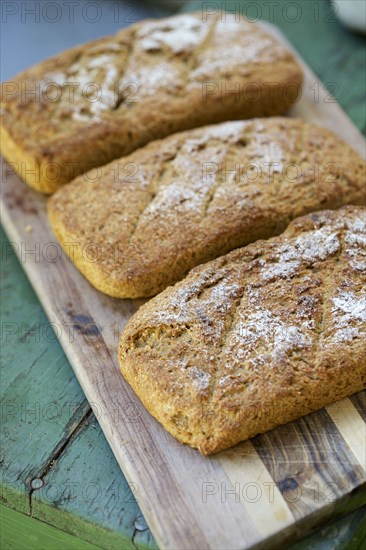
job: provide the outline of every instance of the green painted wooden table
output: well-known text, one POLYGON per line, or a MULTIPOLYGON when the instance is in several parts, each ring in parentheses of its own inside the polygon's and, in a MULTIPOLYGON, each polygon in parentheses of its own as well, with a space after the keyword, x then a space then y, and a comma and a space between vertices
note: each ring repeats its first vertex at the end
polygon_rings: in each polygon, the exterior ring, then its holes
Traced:
MULTIPOLYGON (((15 256, 5 234, 1 231, 1 329, 2 352, 1 391, 2 438, 1 455, 2 486, 0 512, 2 549, 75 549, 102 548, 109 549, 156 548, 156 544, 134 498, 138 486, 129 486, 118 466, 100 428, 47 319, 15 256)), ((366 115, 364 101, 365 42, 362 36, 350 33, 337 22, 326 0, 288 2, 284 0, 225 2, 226 9, 239 8, 249 17, 269 20, 277 24, 345 109, 358 128, 364 132, 366 115)), ((342 549, 361 550, 366 547, 366 508, 361 508, 293 545, 291 550, 321 550, 342 549)), ((190 2, 184 10, 201 9, 201 2, 190 2)), ((220 7, 222 2, 212 2, 220 7)))

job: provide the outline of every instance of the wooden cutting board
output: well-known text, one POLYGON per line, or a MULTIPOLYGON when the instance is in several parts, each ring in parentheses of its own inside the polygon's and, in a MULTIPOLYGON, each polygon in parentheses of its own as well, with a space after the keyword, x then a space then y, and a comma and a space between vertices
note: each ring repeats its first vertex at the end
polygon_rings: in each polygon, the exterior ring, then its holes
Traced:
MULTIPOLYGON (((180 445, 145 410, 119 372, 117 357, 118 337, 126 322, 143 301, 110 299, 91 287, 62 252, 51 231, 45 213, 47 199, 28 188, 2 161, 2 219, 7 234, 59 338, 82 387, 160 547, 172 549, 224 549, 275 548, 302 536, 329 519, 366 503, 366 393, 362 392, 310 415, 208 458, 203 458, 198 452, 180 445)), ((364 156, 365 140, 306 65, 299 59, 304 69, 305 80, 302 98, 290 114, 329 128, 339 134, 364 156)), ((285 41, 276 29, 271 30, 285 41)))

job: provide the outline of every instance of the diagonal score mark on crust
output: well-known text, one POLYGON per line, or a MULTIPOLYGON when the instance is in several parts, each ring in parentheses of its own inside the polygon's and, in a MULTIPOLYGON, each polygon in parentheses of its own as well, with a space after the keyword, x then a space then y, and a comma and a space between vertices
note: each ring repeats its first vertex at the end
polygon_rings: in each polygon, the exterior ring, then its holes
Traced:
POLYGON ((185 83, 187 83, 190 75, 192 71, 196 68, 197 60, 198 56, 209 46, 212 38, 216 30, 216 28, 220 20, 219 13, 214 18, 206 35, 199 45, 195 49, 189 60, 186 61, 187 69, 185 73, 185 83))
MULTIPOLYGON (((321 340, 324 330, 324 321, 326 306, 334 292, 335 270, 334 268, 333 271, 326 276, 322 286, 322 297, 320 317, 317 325, 315 328, 314 332, 317 336, 316 342, 313 347, 313 351, 312 364, 315 364, 314 360, 319 353, 319 349, 321 344, 321 340), (325 290, 328 285, 329 282, 329 289, 327 293, 325 290)), ((343 231, 339 229, 338 235, 339 245, 339 249, 337 255, 338 260, 344 255, 343 236, 343 231)), ((339 272, 337 269, 337 275, 339 272)))
MULTIPOLYGON (((221 190, 227 184, 227 180, 223 178, 221 170, 217 170, 215 180, 210 190, 209 189, 205 198, 203 210, 202 215, 202 221, 206 217, 210 206, 214 201, 219 190, 221 190)), ((230 153, 235 151, 239 145, 242 145, 244 149, 248 144, 248 140, 243 135, 233 143, 227 143, 224 161, 229 157, 230 153)))
MULTIPOLYGON (((210 373, 211 376, 209 389, 207 397, 207 407, 209 410, 209 405, 212 401, 215 390, 217 386, 217 382, 221 369, 222 364, 221 360, 225 347, 227 341, 230 333, 235 323, 243 299, 245 295, 246 285, 242 284, 238 289, 238 295, 233 305, 231 317, 230 316, 228 326, 225 326, 218 345, 219 350, 219 355, 215 363, 215 367, 210 373)), ((216 285, 212 285, 212 289, 216 287, 218 283, 222 281, 222 278, 220 278, 216 281, 216 285)), ((209 416, 211 412, 208 410, 209 416)), ((224 277, 225 279, 228 277, 224 277)))
POLYGON ((118 83, 118 92, 115 105, 109 110, 113 111, 118 109, 125 101, 124 92, 125 91, 121 92, 119 88, 119 84, 122 79, 124 75, 127 71, 130 60, 133 55, 135 47, 136 38, 136 29, 132 29, 132 35, 129 40, 127 44, 127 57, 125 61, 124 67, 120 68, 116 81, 116 86, 118 83))
MULTIPOLYGON (((50 118, 54 115, 58 116, 58 110, 63 101, 64 91, 66 85, 71 75, 71 70, 72 66, 76 63, 82 58, 83 54, 81 48, 77 51, 76 51, 69 63, 64 72, 64 83, 62 87, 61 93, 56 95, 56 98, 53 98, 52 102, 47 102, 47 109, 48 107, 50 118), (50 103, 52 104, 50 108, 50 103)), ((18 105, 10 101, 6 103, 6 108, 10 107, 11 113, 15 116, 18 109, 18 105)))
MULTIPOLYGON (((156 55, 154 64, 146 66, 152 74, 156 70, 160 62, 168 61, 168 63, 174 63, 178 66, 174 67, 179 70, 177 74, 179 79, 180 77, 184 85, 182 89, 184 91, 188 84, 189 76, 195 65, 198 55, 210 45, 211 38, 219 19, 218 14, 213 20, 209 27, 208 31, 204 35, 199 44, 194 47, 193 53, 189 51, 187 56, 184 51, 182 56, 172 51, 168 52, 170 46, 162 45, 162 53, 160 52, 156 55)), ((119 84, 124 76, 130 74, 135 75, 133 64, 139 61, 135 54, 137 49, 145 39, 139 35, 139 31, 144 27, 138 24, 132 28, 132 38, 129 44, 129 54, 126 60, 125 67, 119 76, 119 84)), ((119 96, 117 103, 113 110, 117 110, 123 103, 123 91, 119 96)), ((197 18, 196 22, 199 27, 203 28, 203 23, 201 19, 197 18)), ((183 92, 176 88, 174 93, 179 95, 183 92)), ((137 84, 137 82, 131 80, 131 83, 137 84)), ((190 14, 194 17, 196 14, 190 14)), ((168 88, 164 91, 168 92, 168 88)), ((168 68, 165 69, 168 73, 168 68)))
MULTIPOLYGON (((132 54, 135 34, 135 29, 131 28, 127 41, 123 42, 117 40, 120 50, 115 54, 116 59, 112 60, 111 63, 114 67, 117 73, 113 85, 114 105, 109 105, 105 112, 110 113, 117 109, 123 102, 123 96, 120 92, 119 88, 119 84, 128 66, 129 60, 132 54), (119 58, 122 54, 127 56, 122 63, 119 58)), ((101 85, 102 92, 106 93, 107 89, 105 87, 108 82, 106 77, 108 73, 108 67, 104 67, 104 76, 101 85)), ((109 52, 108 48, 106 48, 97 55, 102 56, 109 52)), ((92 58, 94 57, 89 54, 84 56, 87 63, 92 58)), ((117 38, 118 34, 113 36, 117 38)))
MULTIPOLYGON (((302 125, 300 132, 297 133, 296 139, 292 151, 290 148, 288 151, 288 158, 287 165, 291 166, 293 163, 297 165, 304 149, 305 142, 307 135, 308 128, 306 125, 302 125)), ((277 178, 273 178, 271 184, 272 194, 275 198, 283 188, 286 181, 287 174, 285 170, 281 170, 280 177, 277 178)), ((300 161, 300 167, 301 165, 301 159, 300 161)))
MULTIPOLYGON (((88 73, 99 69, 99 65, 95 63, 100 57, 113 55, 113 59, 110 59, 110 66, 105 64, 100 66, 100 68, 103 72, 103 77, 99 83, 102 94, 98 101, 100 101, 103 96, 107 91, 106 84, 107 83, 109 92, 113 92, 114 101, 113 104, 107 104, 99 114, 109 113, 116 109, 118 104, 122 102, 119 96, 119 87, 116 91, 116 87, 119 83, 126 69, 128 61, 131 55, 133 44, 133 38, 136 30, 132 27, 131 29, 125 29, 125 33, 124 42, 119 39, 119 33, 112 36, 95 40, 96 44, 92 45, 90 51, 83 52, 81 48, 76 53, 73 58, 63 70, 65 79, 63 86, 62 93, 58 95, 54 105, 53 112, 62 116, 62 111, 57 113, 57 108, 60 108, 64 102, 64 96, 68 88, 68 84, 78 83, 82 88, 82 96, 83 98, 85 84, 95 84, 93 80, 92 75, 88 73), (106 76, 109 68, 116 70, 116 74, 114 83, 108 83, 106 76), (109 45, 112 38, 115 38, 118 49, 110 49, 109 45), (125 55, 127 56, 123 64, 120 57, 125 55), (90 82, 85 82, 86 75, 90 80, 90 82), (96 47, 97 53, 92 53, 96 47)), ((83 109, 88 110, 88 116, 93 115, 92 106, 94 102, 88 101, 84 101, 83 109)), ((72 94, 80 92, 79 88, 72 90, 72 94)))
POLYGON ((130 244, 137 231, 145 212, 149 209, 161 190, 163 188, 159 185, 161 182, 161 177, 164 173, 166 171, 167 167, 171 165, 179 153, 183 143, 178 142, 176 145, 176 149, 174 153, 168 158, 162 160, 161 165, 156 175, 150 182, 149 188, 150 186, 151 190, 149 191, 149 196, 147 200, 142 209, 138 214, 134 226, 131 231, 128 242, 126 246, 130 244))

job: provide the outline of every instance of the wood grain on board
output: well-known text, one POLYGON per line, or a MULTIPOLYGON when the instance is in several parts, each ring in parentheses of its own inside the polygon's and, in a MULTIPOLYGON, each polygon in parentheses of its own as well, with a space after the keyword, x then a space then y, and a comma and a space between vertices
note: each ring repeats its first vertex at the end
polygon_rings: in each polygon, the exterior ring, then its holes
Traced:
MULTIPOLYGON (((211 457, 203 458, 198 452, 180 445, 145 410, 119 372, 117 357, 118 336, 126 322, 142 302, 107 298, 92 288, 61 251, 50 229, 45 212, 46 199, 29 188, 3 163, 2 194, 2 213, 4 226, 23 266, 55 330, 114 453, 129 482, 137 487, 135 495, 160 548, 246 548, 275 546, 297 538, 329 519, 366 502, 365 445, 366 430, 364 393, 354 396, 211 457)), ((290 114, 327 127, 338 133, 363 155, 365 151, 365 141, 340 108, 319 83, 315 87, 319 93, 314 98, 314 84, 319 81, 304 64, 306 77, 302 98, 290 114)))

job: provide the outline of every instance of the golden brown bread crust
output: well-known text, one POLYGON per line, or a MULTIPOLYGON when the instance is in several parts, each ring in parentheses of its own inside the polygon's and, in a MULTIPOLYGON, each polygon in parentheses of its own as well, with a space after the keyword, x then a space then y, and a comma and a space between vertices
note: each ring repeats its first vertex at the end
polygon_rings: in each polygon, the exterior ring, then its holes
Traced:
POLYGON ((283 114, 296 99, 302 83, 302 71, 289 51, 259 26, 241 18, 241 22, 221 21, 220 14, 203 21, 200 13, 174 16, 166 19, 138 23, 109 37, 76 47, 29 69, 3 85, 2 96, 1 151, 27 183, 39 191, 50 193, 80 174, 129 153, 150 141, 178 131, 226 120, 283 114))
POLYGON ((283 231, 291 219, 309 212, 326 208, 336 208, 345 204, 365 204, 365 163, 349 146, 327 130, 288 117, 225 123, 182 133, 154 142, 126 157, 83 176, 58 191, 49 201, 49 218, 54 232, 78 268, 96 288, 116 298, 152 296, 185 276, 192 267, 258 239, 270 237, 283 231))
POLYGON ((119 357, 122 372, 148 410, 180 441, 200 450, 204 454, 213 453, 299 417, 366 387, 366 312, 364 296, 366 277, 366 208, 346 207, 336 211, 321 211, 294 220, 283 234, 266 241, 259 241, 192 270, 188 277, 142 306, 127 324, 120 340, 119 357))

